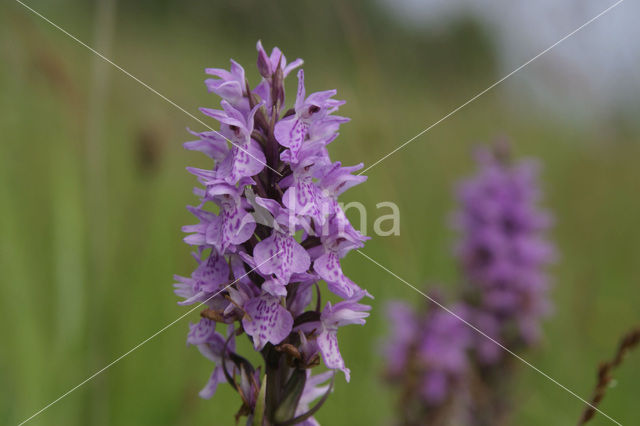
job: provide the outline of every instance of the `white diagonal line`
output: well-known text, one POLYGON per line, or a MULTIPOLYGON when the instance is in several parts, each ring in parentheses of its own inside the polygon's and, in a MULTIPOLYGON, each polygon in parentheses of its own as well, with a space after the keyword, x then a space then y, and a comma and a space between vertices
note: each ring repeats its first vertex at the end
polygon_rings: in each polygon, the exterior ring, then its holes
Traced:
POLYGON ((589 406, 616 424, 620 426, 623 425, 577 394, 540 369, 536 367, 528 361, 509 349, 499 342, 454 312, 408 282, 358 249, 355 250, 364 257, 417 292, 422 295, 430 301, 453 316, 478 333, 489 340, 514 357, 546 378, 585 404, 589 406))
POLYGON ((482 96, 528 65, 547 53, 554 48, 604 15, 623 2, 625 0, 619 0, 603 11, 550 46, 530 59, 508 74, 471 98, 467 101, 450 112, 440 119, 381 158, 374 163, 357 174, 361 175, 400 150, 430 130, 482 96))
POLYGON ((64 398, 106 370, 160 334, 205 304, 210 300, 221 293, 234 284, 267 262, 281 253, 281 250, 243 275, 214 294, 188 311, 153 334, 99 370, 54 400, 26 419, 21 422, 18 426, 22 426, 64 398))
POLYGON ((282 174, 259 159, 243 148, 212 128, 200 119, 158 91, 106 57, 96 50, 79 39, 44 16, 20 0, 15 0, 20 4, 33 13, 47 22, 51 25, 71 38, 75 41, 95 54, 99 57, 113 66, 126 75, 134 80, 153 93, 157 95, 170 104, 218 135, 222 137, 230 143, 242 151, 280 176, 282 176, 282 174))

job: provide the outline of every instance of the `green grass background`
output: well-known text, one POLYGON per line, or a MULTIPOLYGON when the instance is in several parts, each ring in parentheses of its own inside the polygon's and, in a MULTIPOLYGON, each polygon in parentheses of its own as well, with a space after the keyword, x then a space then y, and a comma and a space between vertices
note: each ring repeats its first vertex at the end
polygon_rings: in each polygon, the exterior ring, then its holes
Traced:
MULTIPOLYGON (((193 221, 184 205, 195 202, 191 190, 196 180, 184 170, 187 165, 206 165, 204 158, 180 147, 190 136, 184 128, 202 129, 199 124, 109 65, 101 65, 91 53, 14 2, 0 5, 0 416, 0 425, 18 423, 185 312, 171 291, 173 273, 188 274, 194 266, 179 227, 193 221), (92 71, 105 71, 106 98, 93 107, 105 113, 92 113, 92 71)), ((413 284, 427 287, 436 283, 454 289, 457 276, 450 252, 455 236, 447 225, 447 216, 454 207, 452 189, 456 181, 474 171, 470 155, 474 145, 508 135, 517 154, 541 159, 547 203, 558 219, 552 234, 562 256, 553 270, 555 315, 545 323, 543 345, 525 355, 528 360, 586 399, 590 394, 598 361, 611 355, 619 335, 640 319, 638 304, 640 293, 640 182, 638 128, 615 112, 585 123, 534 104, 525 97, 507 96, 523 83, 518 74, 371 170, 368 182, 346 193, 344 201, 357 200, 368 206, 370 231, 379 201, 394 201, 401 208, 401 236, 372 238, 363 251, 413 284)), ((226 67, 230 56, 243 63, 255 85, 255 41, 260 37, 266 46, 279 45, 290 58, 304 57, 308 91, 335 87, 347 102, 341 113, 352 118, 331 147, 332 157, 346 164, 370 164, 499 78, 492 46, 482 28, 462 20, 440 35, 412 32, 390 22, 368 2, 282 2, 267 6, 247 1, 181 4, 167 1, 118 5, 108 57, 198 117, 197 106, 216 107, 218 100, 203 88, 204 67, 226 67)), ((212 367, 195 349, 184 346, 188 320, 198 320, 195 314, 172 327, 33 420, 32 425, 231 425, 240 399, 224 384, 210 402, 196 397, 212 367)), ((335 391, 316 418, 326 425, 384 425, 393 417, 394 392, 381 383, 379 343, 387 329, 383 305, 392 298, 425 304, 424 298, 356 253, 343 262, 349 276, 376 296, 367 326, 341 329, 340 347, 352 374, 351 384, 338 377, 335 391)), ((583 407, 579 401, 534 371, 522 365, 512 397, 517 407, 514 425, 574 424, 583 407)), ((601 409, 624 424, 637 424, 640 387, 640 354, 632 355, 618 373, 601 409)), ((95 43, 96 13, 94 3, 33 1, 31 5, 88 44, 95 43)), ((544 66, 544 57, 520 73, 544 66)), ((608 424, 601 415, 592 424, 608 424)))

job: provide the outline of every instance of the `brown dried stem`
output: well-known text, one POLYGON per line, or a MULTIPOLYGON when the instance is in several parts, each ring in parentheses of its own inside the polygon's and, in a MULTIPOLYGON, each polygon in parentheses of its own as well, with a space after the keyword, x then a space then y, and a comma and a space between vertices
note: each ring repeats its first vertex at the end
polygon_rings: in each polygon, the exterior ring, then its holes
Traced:
POLYGON ((596 409, 603 399, 611 381, 613 370, 617 368, 623 361, 626 355, 640 343, 640 326, 633 329, 624 335, 620 341, 615 355, 611 360, 601 363, 597 375, 598 379, 597 384, 594 390, 590 405, 586 407, 578 423, 579 426, 585 424, 596 415, 596 409))

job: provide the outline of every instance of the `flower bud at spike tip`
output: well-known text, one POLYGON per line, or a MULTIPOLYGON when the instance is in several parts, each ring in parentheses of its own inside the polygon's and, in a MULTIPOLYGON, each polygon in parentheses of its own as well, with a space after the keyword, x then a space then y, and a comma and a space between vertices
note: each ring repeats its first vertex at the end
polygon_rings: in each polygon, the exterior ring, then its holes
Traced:
POLYGON ((284 85, 284 81, 283 72, 279 61, 272 78, 272 95, 271 93, 272 99, 276 99, 279 105, 283 105, 285 98, 284 85))
POLYGON ((272 75, 270 60, 268 56, 264 50, 260 41, 258 41, 257 47, 258 51, 257 66, 260 75, 266 79, 269 79, 272 75))

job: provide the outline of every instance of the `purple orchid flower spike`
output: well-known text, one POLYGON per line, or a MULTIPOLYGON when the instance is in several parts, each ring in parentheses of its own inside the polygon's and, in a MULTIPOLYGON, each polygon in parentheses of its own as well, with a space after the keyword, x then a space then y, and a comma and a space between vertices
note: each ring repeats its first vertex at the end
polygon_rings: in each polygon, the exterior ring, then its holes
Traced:
MULTIPOLYGON (((550 214, 538 207, 542 194, 537 179, 538 165, 531 161, 513 162, 506 143, 498 143, 491 149, 482 149, 477 152, 478 173, 458 186, 458 197, 460 207, 454 217, 454 223, 461 236, 455 252, 464 278, 463 298, 469 303, 468 319, 494 340, 514 351, 521 351, 535 344, 539 338, 542 319, 549 313, 550 305, 547 293, 549 284, 546 268, 555 259, 555 250, 544 235, 551 224, 550 214)), ((475 386, 487 389, 477 414, 479 421, 488 422, 508 416, 509 403, 498 390, 510 385, 507 376, 495 373, 504 371, 509 361, 495 344, 482 336, 474 335, 472 347, 474 366, 482 379, 475 386)))
POLYGON ((506 145, 498 145, 493 151, 484 149, 477 152, 477 160, 480 167, 478 174, 460 185, 458 194, 461 207, 454 217, 454 223, 463 234, 456 251, 461 267, 469 284, 469 292, 477 294, 473 297, 479 299, 478 315, 482 317, 482 321, 496 330, 496 337, 514 347, 531 345, 538 339, 540 320, 550 311, 547 296, 548 280, 545 273, 546 265, 553 261, 555 256, 553 247, 544 237, 544 233, 551 223, 550 214, 536 207, 541 195, 537 182, 537 165, 530 161, 511 164, 506 145))
POLYGON ((197 267, 189 277, 176 276, 175 292, 182 300, 179 304, 202 304, 201 321, 191 328, 187 342, 197 346, 216 366, 200 396, 210 398, 221 381, 227 381, 240 396, 243 405, 236 416, 248 416, 248 424, 261 425, 290 424, 317 425, 312 415, 325 401, 332 389, 334 371, 312 376, 311 369, 323 363, 328 369, 344 371, 348 380, 349 371, 338 349, 338 328, 350 324, 364 324, 370 307, 358 302, 367 294, 343 273, 340 260, 352 250, 362 246, 366 238, 353 228, 338 202, 338 197, 348 188, 363 182, 366 178, 352 174, 363 166, 345 167, 331 160, 327 145, 337 138, 339 126, 349 120, 334 114, 343 102, 332 99, 336 92, 332 90, 306 95, 303 70, 298 71, 298 90, 293 110, 287 109, 283 79, 303 62, 299 59, 289 63, 277 47, 268 55, 259 41, 257 65, 262 80, 254 89, 250 87, 243 68, 232 60, 230 70, 208 69, 207 88, 221 97, 220 108, 202 108, 201 112, 221 123, 219 131, 191 132, 197 138, 184 144, 186 149, 201 152, 214 161, 211 168, 188 168, 201 185, 193 190, 200 202, 188 208, 199 223, 184 226, 185 242, 194 248, 197 267), (264 364, 258 368, 238 353, 234 339, 245 333, 255 350, 261 354, 264 364), (323 279, 330 291, 343 300, 321 306, 323 279), (216 323, 222 323, 230 330, 226 336, 216 331, 216 323))
MULTIPOLYGON (((505 145, 498 145, 492 150, 482 149, 477 156, 479 171, 475 176, 463 182, 458 189, 459 209, 453 217, 454 226, 462 233, 455 251, 463 280, 458 302, 449 306, 447 311, 430 303, 417 310, 401 302, 394 303, 387 312, 393 329, 384 346, 387 380, 404 388, 398 416, 402 424, 438 425, 443 424, 504 424, 509 417, 509 402, 505 390, 510 387, 509 375, 503 373, 511 367, 503 347, 513 353, 530 347, 539 338, 541 320, 550 309, 547 294, 548 280, 545 269, 554 258, 554 249, 544 235, 551 222, 549 214, 537 207, 542 195, 537 183, 537 167, 530 162, 512 163, 505 145), (482 333, 475 333, 468 327, 469 323, 482 333)), ((437 294, 430 297, 442 305, 437 294)))

